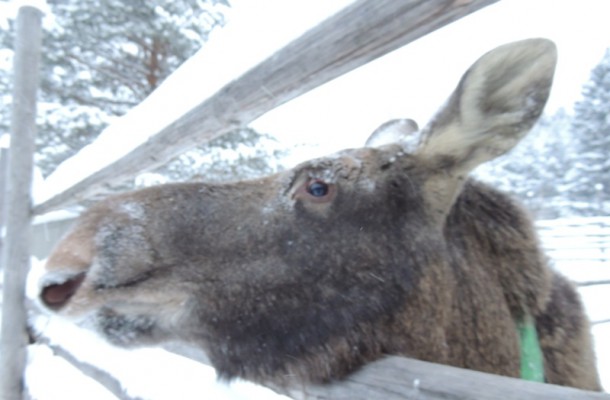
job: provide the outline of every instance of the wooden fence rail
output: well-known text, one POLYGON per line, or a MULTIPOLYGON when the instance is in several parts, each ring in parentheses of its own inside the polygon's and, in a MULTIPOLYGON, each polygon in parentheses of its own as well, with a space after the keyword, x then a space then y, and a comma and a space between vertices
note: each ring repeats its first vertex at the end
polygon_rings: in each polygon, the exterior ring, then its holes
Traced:
POLYGON ((182 117, 159 132, 126 156, 100 170, 61 193, 34 208, 34 214, 41 214, 82 200, 104 191, 108 184, 115 184, 144 171, 163 164, 180 153, 239 127, 245 126, 265 113, 306 92, 481 8, 498 0, 467 0, 463 1, 447 0, 359 0, 312 29, 196 106, 182 117))
POLYGON ((360 371, 349 376, 346 380, 328 385, 309 386, 286 391, 288 395, 297 400, 369 400, 373 399, 396 400, 414 399, 421 400, 475 399, 498 400, 522 400, 526 399, 549 400, 610 400, 610 395, 527 381, 494 375, 399 357, 389 357, 375 363, 370 364, 360 371))
POLYGON ((536 224, 542 245, 553 266, 573 281, 578 287, 585 302, 585 306, 592 314, 592 325, 609 324, 608 315, 600 312, 596 305, 589 303, 594 301, 590 294, 610 289, 610 217, 582 217, 580 218, 564 218, 552 220, 538 221, 536 224))
MULTIPOLYGON (((533 382, 469 370, 402 357, 390 356, 367 365, 355 373, 350 375, 346 379, 323 385, 299 385, 292 387, 269 386, 279 393, 284 394, 296 400, 370 400, 374 399, 393 400, 415 399, 420 400, 454 400, 475 399, 498 400, 523 400, 527 399, 546 400, 610 400, 610 394, 586 391, 554 385, 533 382)), ((165 349, 205 364, 210 364, 201 350, 184 345, 173 344, 165 349)))
POLYGON ((610 217, 592 217, 588 218, 570 218, 541 221, 537 221, 537 227, 543 246, 547 252, 556 262, 583 261, 592 262, 610 267, 610 217))

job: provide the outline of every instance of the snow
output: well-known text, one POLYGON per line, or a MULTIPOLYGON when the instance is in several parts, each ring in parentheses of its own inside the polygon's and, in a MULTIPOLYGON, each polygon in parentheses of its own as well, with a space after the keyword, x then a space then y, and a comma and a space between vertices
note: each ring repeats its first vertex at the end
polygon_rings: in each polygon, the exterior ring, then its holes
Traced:
POLYGON ((608 308, 608 304, 610 304, 610 297, 608 293, 610 285, 596 285, 592 286, 588 286, 580 288, 579 291, 585 305, 587 313, 591 321, 599 321, 610 320, 610 308, 608 308), (599 301, 599 299, 605 299, 608 301, 599 301))
POLYGON ((73 210, 56 210, 58 211, 53 211, 45 214, 41 216, 36 216, 33 221, 33 225, 43 224, 51 222, 56 221, 71 219, 78 217, 80 214, 80 212, 73 210))
POLYGON ((0 135, 0 149, 6 149, 10 147, 10 136, 7 132, 6 134, 0 135))
POLYGON ((81 400, 85 392, 87 400, 115 400, 116 398, 113 394, 96 381, 84 375, 61 357, 55 356, 50 348, 44 345, 31 345, 28 349, 28 358, 26 380, 30 394, 33 399, 50 399, 81 400), (62 377, 62 384, 57 384, 57 376, 62 377), (48 372, 53 370, 53 374, 48 372))
MULTIPOLYGON (((214 370, 210 367, 159 348, 144 348, 127 350, 111 346, 93 333, 77 327, 69 322, 56 317, 40 317, 35 320, 37 330, 52 340, 51 344, 67 350, 81 361, 93 365, 102 370, 111 372, 112 376, 122 383, 126 394, 133 398, 150 399, 203 399, 234 400, 257 399, 276 400, 287 399, 266 388, 244 381, 238 381, 230 385, 218 381, 214 370)), ((71 393, 77 398, 87 392, 86 398, 90 398, 88 390, 97 385, 94 393, 98 393, 101 399, 115 399, 100 384, 87 378, 83 379, 79 371, 65 363, 61 357, 49 355, 44 346, 36 345, 29 348, 30 360, 26 375, 26 382, 33 398, 39 400, 65 398, 53 395, 53 390, 69 385, 71 393), (66 376, 55 373, 56 368, 67 371, 66 376)))
MULTIPOLYGON (((594 325, 592 331, 594 337, 598 369, 600 372, 602 384, 606 392, 610 392, 610 323, 594 325)), ((606 290, 605 296, 596 301, 600 302, 605 300, 605 304, 610 304, 610 297, 606 290)))

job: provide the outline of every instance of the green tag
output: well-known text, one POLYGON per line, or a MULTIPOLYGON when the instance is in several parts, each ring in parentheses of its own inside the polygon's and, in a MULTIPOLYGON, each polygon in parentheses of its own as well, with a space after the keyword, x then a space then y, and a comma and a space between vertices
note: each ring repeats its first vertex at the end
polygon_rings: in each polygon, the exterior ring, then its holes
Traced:
POLYGON ((521 378, 525 380, 540 382, 544 382, 544 364, 543 357, 537 333, 533 319, 529 316, 526 316, 518 325, 521 348, 521 378))

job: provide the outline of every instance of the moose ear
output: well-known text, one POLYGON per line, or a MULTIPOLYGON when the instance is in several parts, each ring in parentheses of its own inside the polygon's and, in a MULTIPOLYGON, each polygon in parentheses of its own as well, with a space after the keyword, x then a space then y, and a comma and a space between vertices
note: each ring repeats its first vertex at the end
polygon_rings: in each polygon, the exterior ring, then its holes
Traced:
POLYGON ((379 147, 388 144, 406 142, 410 140, 419 129, 417 123, 411 119, 395 119, 387 122, 378 127, 370 136, 365 143, 365 147, 379 147))
POLYGON ((548 98, 557 58, 556 48, 552 41, 544 39, 529 39, 500 46, 482 56, 463 76, 457 88, 445 106, 423 131, 417 152, 431 162, 437 161, 443 169, 453 175, 462 176, 480 164, 496 157, 513 148, 535 123, 542 112, 548 98))

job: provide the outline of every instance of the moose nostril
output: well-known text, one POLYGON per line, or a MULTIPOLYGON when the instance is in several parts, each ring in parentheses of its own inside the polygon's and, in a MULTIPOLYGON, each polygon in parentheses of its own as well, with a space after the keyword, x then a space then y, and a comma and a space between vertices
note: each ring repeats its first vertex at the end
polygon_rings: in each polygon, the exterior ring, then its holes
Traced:
POLYGON ((47 285, 42 289, 41 298, 45 305, 53 309, 58 309, 64 306, 68 301, 76 292, 82 283, 85 277, 85 273, 81 273, 62 283, 55 283, 47 285))

